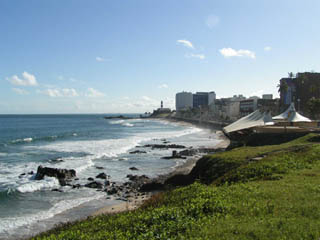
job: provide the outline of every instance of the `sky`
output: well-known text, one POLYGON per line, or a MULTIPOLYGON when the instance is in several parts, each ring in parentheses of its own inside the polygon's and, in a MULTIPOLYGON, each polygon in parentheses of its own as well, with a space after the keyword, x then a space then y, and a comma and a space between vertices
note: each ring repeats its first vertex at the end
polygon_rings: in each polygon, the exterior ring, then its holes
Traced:
POLYGON ((320 61, 319 0, 127 0, 115 1, 107 0, 0 0, 0 114, 93 113, 144 113, 160 106, 163 99, 165 107, 175 108, 175 93, 182 91, 215 91, 218 98, 242 94, 246 97, 271 93, 278 98, 277 87, 280 78, 288 76, 288 72, 320 71, 320 61))

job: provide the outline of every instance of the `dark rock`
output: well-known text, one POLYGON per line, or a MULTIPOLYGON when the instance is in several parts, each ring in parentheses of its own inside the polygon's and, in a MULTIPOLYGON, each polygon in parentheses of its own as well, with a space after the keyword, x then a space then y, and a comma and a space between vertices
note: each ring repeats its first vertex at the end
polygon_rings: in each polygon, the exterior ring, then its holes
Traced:
POLYGON ((164 184, 161 183, 156 181, 153 181, 142 185, 139 190, 143 192, 147 192, 152 191, 160 190, 164 189, 164 184))
POLYGON ((35 172, 32 171, 28 172, 29 175, 33 175, 34 173, 35 172))
POLYGON ((106 185, 104 186, 110 186, 110 181, 106 180, 104 184, 106 185))
POLYGON ((50 177, 54 177, 58 179, 60 184, 63 186, 67 185, 66 184, 66 180, 68 180, 76 176, 76 171, 72 169, 71 170, 65 169, 60 169, 54 168, 44 167, 40 165, 37 170, 36 177, 35 175, 35 180, 41 180, 46 176, 50 177))
POLYGON ((177 174, 167 179, 164 183, 165 185, 178 186, 185 186, 190 184, 193 183, 194 179, 190 176, 189 175, 177 174))
POLYGON ((106 119, 134 119, 134 118, 121 115, 117 115, 119 116, 109 116, 103 117, 106 119))
POLYGON ((25 173, 23 173, 18 176, 23 176, 27 174, 25 173))
POLYGON ((66 186, 67 184, 66 180, 64 179, 58 179, 61 186, 66 186))
POLYGON ((95 182, 91 182, 85 185, 85 187, 92 188, 102 189, 103 188, 103 184, 101 182, 93 181, 95 182))
POLYGON ((56 189, 52 189, 51 191, 60 192, 64 192, 62 190, 55 188, 56 189))
POLYGON ((80 184, 79 184, 72 185, 72 188, 75 189, 75 188, 79 189, 81 186, 80 184))
POLYGON ((114 187, 112 188, 108 190, 107 189, 107 194, 111 195, 115 194, 119 193, 118 192, 117 188, 114 187))
POLYGON ((161 158, 164 159, 178 159, 176 158, 182 159, 186 159, 186 157, 181 156, 175 149, 172 153, 172 156, 164 157, 161 158))
POLYGON ((128 153, 130 154, 137 154, 148 153, 145 151, 138 150, 134 151, 128 153))
POLYGON ((176 144, 167 144, 169 145, 163 144, 146 144, 148 145, 144 145, 144 147, 151 147, 153 149, 157 148, 158 149, 162 149, 177 148, 177 149, 186 148, 185 146, 176 144))
POLYGON ((197 154, 198 152, 198 150, 194 149, 185 149, 187 150, 183 150, 178 153, 180 156, 192 156, 197 154))
POLYGON ((128 168, 133 171, 138 171, 139 169, 135 167, 130 167, 132 168, 128 168))
POLYGON ((96 178, 105 179, 107 179, 107 175, 105 173, 101 173, 97 175, 96 178))
POLYGON ((96 169, 100 169, 98 170, 104 169, 104 167, 98 166, 96 166, 96 169))
POLYGON ((80 179, 78 178, 73 179, 76 181, 77 181, 80 179))
POLYGON ((95 180, 91 177, 90 177, 86 180, 90 181, 94 181, 95 180))

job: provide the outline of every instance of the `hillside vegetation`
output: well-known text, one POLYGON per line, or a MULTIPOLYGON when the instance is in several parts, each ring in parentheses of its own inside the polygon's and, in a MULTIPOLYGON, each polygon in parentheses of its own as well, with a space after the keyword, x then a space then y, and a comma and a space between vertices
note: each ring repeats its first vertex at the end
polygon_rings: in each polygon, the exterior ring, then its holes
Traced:
POLYGON ((199 180, 188 186, 178 188, 155 195, 138 210, 112 215, 104 215, 61 226, 38 236, 33 239, 169 239, 311 239, 319 239, 320 233, 320 135, 310 134, 306 136, 284 144, 279 145, 256 147, 241 147, 230 151, 207 156, 199 160, 191 175, 199 180))

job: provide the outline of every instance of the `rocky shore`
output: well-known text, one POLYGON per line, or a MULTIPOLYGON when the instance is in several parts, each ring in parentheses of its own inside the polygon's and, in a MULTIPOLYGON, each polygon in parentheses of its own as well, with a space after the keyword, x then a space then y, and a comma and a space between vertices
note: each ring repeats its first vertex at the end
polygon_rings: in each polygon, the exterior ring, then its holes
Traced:
MULTIPOLYGON (((161 175, 155 178, 150 178, 144 175, 135 175, 129 174, 128 177, 129 181, 117 186, 112 193, 115 193, 119 200, 123 200, 124 202, 116 205, 104 207, 93 213, 93 217, 100 214, 107 214, 121 212, 135 209, 140 206, 143 202, 156 193, 175 186, 187 184, 190 182, 180 182, 185 179, 189 179, 188 181, 193 180, 188 177, 198 160, 204 155, 217 152, 224 151, 230 143, 229 139, 227 139, 221 131, 216 132, 221 142, 215 146, 206 148, 197 148, 199 149, 190 148, 179 151, 174 150, 172 155, 176 154, 176 157, 186 157, 187 161, 183 164, 177 167, 171 172, 167 174, 161 175)), ((173 158, 175 156, 169 156, 173 158)))

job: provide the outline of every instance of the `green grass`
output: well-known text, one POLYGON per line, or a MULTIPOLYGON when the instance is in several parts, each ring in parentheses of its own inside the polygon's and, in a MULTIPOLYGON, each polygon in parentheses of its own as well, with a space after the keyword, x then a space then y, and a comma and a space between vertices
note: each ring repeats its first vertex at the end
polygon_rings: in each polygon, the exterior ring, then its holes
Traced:
POLYGON ((200 179, 191 185, 158 194, 153 197, 138 210, 114 215, 104 215, 65 225, 59 227, 36 237, 33 239, 269 239, 320 239, 320 147, 318 135, 311 134, 304 137, 283 145, 256 147, 243 147, 234 150, 205 157, 199 161, 192 174, 200 179), (263 156, 261 160, 252 161, 257 156, 263 156))

